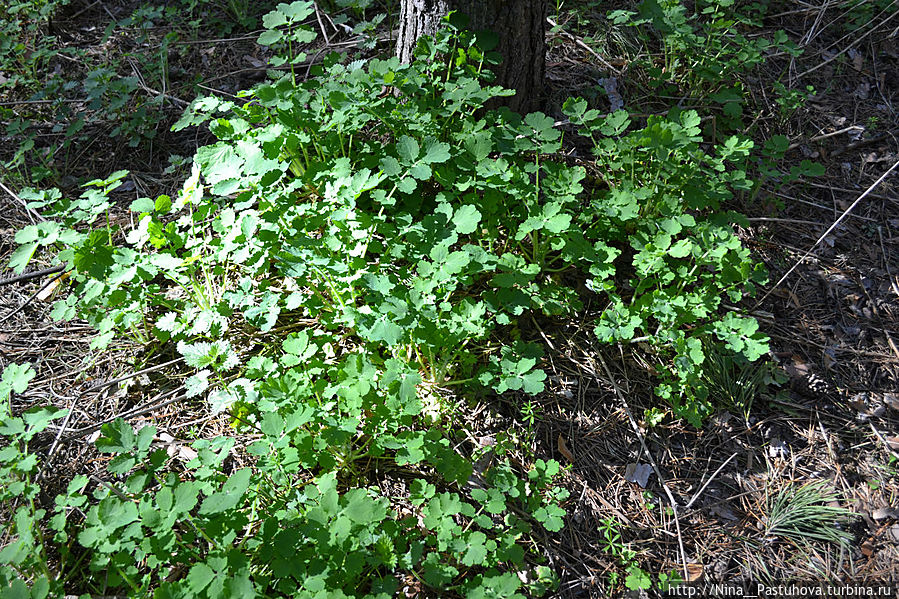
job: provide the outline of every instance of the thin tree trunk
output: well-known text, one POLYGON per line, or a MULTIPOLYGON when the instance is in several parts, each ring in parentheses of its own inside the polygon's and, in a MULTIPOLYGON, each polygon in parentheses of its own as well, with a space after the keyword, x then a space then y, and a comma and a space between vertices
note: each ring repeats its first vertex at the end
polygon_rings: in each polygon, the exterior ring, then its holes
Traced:
POLYGON ((410 62, 415 45, 420 36, 433 34, 441 24, 443 17, 450 11, 456 11, 470 18, 468 29, 475 31, 491 30, 499 36, 499 42, 496 50, 502 57, 502 63, 491 68, 497 76, 496 83, 517 92, 515 96, 503 99, 503 104, 518 112, 528 112, 540 108, 545 66, 545 24, 547 5, 546 0, 402 0, 397 55, 402 62, 410 62))

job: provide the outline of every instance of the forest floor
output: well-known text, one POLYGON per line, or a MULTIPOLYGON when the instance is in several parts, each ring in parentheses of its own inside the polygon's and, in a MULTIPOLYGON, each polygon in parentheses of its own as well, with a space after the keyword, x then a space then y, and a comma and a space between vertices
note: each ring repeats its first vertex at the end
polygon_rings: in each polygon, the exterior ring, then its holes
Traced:
MULTIPOLYGON (((845 3, 775 2, 757 36, 783 30, 805 50, 800 57, 773 56, 746 80, 756 113, 743 115, 757 140, 781 133, 789 138, 788 164, 809 160, 822 164, 825 174, 778 188, 766 185, 754 200, 734 207, 751 219, 739 236, 769 271, 769 283, 744 308, 757 317, 771 340, 771 360, 782 369, 783 380, 750 398, 751 408, 718 411, 701 430, 669 416, 650 427, 643 415, 655 405, 651 360, 643 347, 598 347, 589 324, 602 306, 588 306, 580 322, 534 322, 529 333, 551 349, 543 366, 549 375, 547 390, 533 401, 532 421, 522 420, 518 398, 501 396, 471 409, 466 419, 471 435, 486 442, 499 431, 519 427, 532 442, 521 459, 552 458, 569 467, 562 482, 571 492, 564 529, 545 538, 545 556, 561 576, 560 597, 617 596, 626 592, 623 578, 635 567, 651 576, 678 571, 692 581, 822 580, 876 583, 897 578, 899 559, 899 179, 895 174, 874 185, 899 159, 899 45, 895 12, 877 14, 854 34, 846 34, 845 3), (846 524, 852 540, 844 546, 776 536, 770 516, 778 495, 797 486, 821 482, 854 516, 846 524), (772 98, 775 81, 797 90, 812 84, 815 94, 785 115, 772 98)), ((185 439, 234 433, 225 415, 210 416, 200 404, 147 402, 157 380, 184 376, 176 366, 163 366, 116 386, 117 377, 130 374, 141 348, 124 344, 95 355, 87 346, 97 333, 81 322, 56 323, 49 315, 51 302, 32 298, 48 279, 0 286, 0 370, 11 362, 32 362, 38 373, 26 397, 73 410, 62 434, 41 439, 46 463, 43 493, 52 498, 76 474, 98 474, 106 464, 92 443, 101 424, 117 417, 156 425, 175 452, 185 450, 185 439)), ((114 194, 125 210, 133 198, 177 192, 189 167, 170 162, 170 155, 191 156, 208 134, 201 131, 168 132, 195 90, 230 97, 262 79, 265 56, 250 34, 196 40, 171 53, 169 88, 154 137, 130 148, 123 137, 109 137, 116 121, 86 123, 91 138, 56 161, 57 184, 70 194, 84 180, 125 168, 132 174, 114 194)), ((579 12, 552 15, 564 32, 549 32, 546 113, 561 121, 560 104, 567 96, 597 94, 597 79, 614 75, 625 107, 634 114, 658 112, 658 103, 638 80, 629 80, 627 55, 612 55, 615 45, 585 44, 584 38, 600 39, 605 8, 588 2, 579 12)), ((166 28, 121 29, 104 39, 106 24, 132 14, 139 4, 120 0, 109 2, 71 2, 52 24, 72 44, 91 52, 119 55, 162 38, 166 28)), ((4 191, 0 213, 0 263, 15 249, 15 232, 36 218, 4 191)), ((352 52, 352 35, 331 32, 330 44, 352 52)), ((389 39, 364 52, 389 51, 389 39)), ((143 64, 130 65, 138 76, 143 64)))

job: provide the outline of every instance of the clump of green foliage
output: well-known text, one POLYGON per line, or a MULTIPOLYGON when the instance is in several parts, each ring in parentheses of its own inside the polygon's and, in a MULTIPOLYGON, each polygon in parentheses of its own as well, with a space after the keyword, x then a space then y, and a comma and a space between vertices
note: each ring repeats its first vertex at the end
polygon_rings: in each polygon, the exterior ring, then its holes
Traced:
MULTIPOLYGON (((134 597, 317 596, 388 598, 396 595, 403 572, 429 587, 456 590, 469 596, 515 596, 520 589, 541 595, 554 579, 546 567, 536 567, 525 581, 508 567, 525 568, 525 544, 534 521, 554 530, 561 526, 560 492, 549 485, 559 465, 538 460, 523 479, 503 461, 486 473, 482 485, 462 493, 472 469, 439 435, 407 430, 419 410, 412 373, 392 369, 376 380, 374 368, 357 355, 332 368, 333 385, 320 378, 316 384, 331 400, 318 405, 309 395, 311 389, 291 385, 308 374, 294 369, 269 379, 272 388, 258 404, 264 412, 252 426, 260 437, 247 449, 255 464, 226 473, 233 437, 193 442, 197 457, 175 470, 165 448, 153 448, 155 427, 135 429, 120 419, 104 426, 96 447, 111 457, 107 470, 116 483, 89 487, 88 477, 78 476, 56 500, 52 515, 37 506, 39 462, 27 443, 65 412, 43 408, 1 420, 0 432, 9 443, 0 454, 1 501, 14 506, 13 541, 0 551, 0 591, 38 598, 62 594, 65 580, 78 572, 81 585, 101 594, 114 589, 134 597), (365 458, 405 465, 428 463, 438 470, 437 485, 424 478, 411 479, 401 507, 354 477, 353 461, 365 458), (51 547, 59 567, 51 570, 46 561, 51 547), (41 523, 47 518, 50 537, 41 536, 41 523)), ((34 370, 12 366, 3 373, 3 392, 23 392, 34 370)))
MULTIPOLYGON (((560 530, 567 492, 552 485, 560 465, 538 459, 526 472, 513 467, 501 438, 490 469, 475 473, 474 458, 458 451, 451 410, 435 389, 449 386, 481 392, 538 394, 545 389, 541 347, 522 338, 516 326, 522 316, 565 317, 581 311, 586 292, 605 302, 593 328, 601 343, 646 341, 655 347, 662 366, 657 394, 697 427, 712 409, 703 376, 709 343, 752 362, 767 349, 755 320, 719 311, 722 300, 740 301, 764 276, 732 230, 741 217, 722 208, 732 194, 753 187, 746 173, 753 142, 733 135, 711 150, 703 144, 698 113, 674 109, 637 127, 623 110, 604 117, 582 100, 567 101, 563 110, 582 138, 590 139, 601 176, 588 182, 586 169, 559 160, 563 137, 551 116, 483 110, 487 100, 510 93, 485 82, 485 53, 466 33, 448 30, 419 44, 413 64, 377 59, 341 64, 331 59, 305 82, 290 70, 230 101, 212 97, 195 100, 175 129, 206 124, 219 141, 198 150, 191 175, 178 195, 133 201, 134 226, 122 227, 109 220, 110 195, 128 173, 91 181, 77 200, 50 190, 22 194, 50 220, 20 230, 12 265, 22 271, 38 249, 55 250, 71 271, 72 291, 52 308, 55 319, 85 318, 100 331, 92 346, 102 348, 119 335, 175 350, 193 370, 184 394, 207 399, 213 412, 229 411, 235 426, 259 436, 246 450, 253 466, 230 470, 231 438, 196 441, 196 458, 175 470, 166 452, 152 448, 153 428, 134 429, 121 420, 104 426, 98 447, 110 455, 110 484, 93 488, 90 502, 75 504, 82 480, 58 499, 58 514, 81 508, 85 519, 54 520, 56 551, 83 559, 83 584, 95 591, 161 596, 391 596, 405 579, 472 597, 541 594, 553 581, 534 548, 535 529, 560 530), (400 497, 382 496, 368 478, 373 463, 396 474, 406 487, 400 497)), ((34 460, 23 443, 57 412, 3 428, 11 443, 1 475, 16 481, 18 553, 0 553, 3 583, 26 576, 57 592, 68 574, 46 570, 44 542, 22 532, 45 516, 33 503, 34 460)), ((276 50, 278 64, 291 67, 304 59, 299 48, 314 35, 305 23, 313 3, 281 4, 263 20, 262 42, 276 50)), ((9 374, 18 393, 22 379, 18 370, 9 374)))
POLYGON ((24 181, 34 183, 55 179, 101 130, 103 138, 133 147, 150 145, 162 123, 168 119, 178 99, 171 96, 173 70, 169 62, 189 52, 189 46, 176 43, 186 38, 195 38, 201 26, 226 36, 235 28, 256 29, 257 13, 266 3, 252 7, 246 0, 181 0, 162 6, 142 5, 122 19, 108 21, 98 44, 106 47, 103 52, 91 52, 66 38, 68 34, 61 31, 56 17, 64 17, 68 0, 18 0, 0 7, 0 90, 13 101, 0 107, 5 133, 14 143, 6 157, 4 167, 24 181), (130 48, 117 45, 114 39, 126 32, 133 43, 130 48))
POLYGON ((640 32, 639 39, 648 54, 636 61, 648 77, 647 84, 659 94, 675 97, 684 96, 715 107, 718 119, 725 130, 735 129, 739 124, 743 113, 745 90, 741 77, 765 61, 766 55, 775 50, 796 57, 802 52, 784 31, 777 31, 772 38, 748 34, 761 27, 761 19, 767 7, 767 2, 740 3, 733 0, 700 0, 691 6, 679 0, 642 0, 636 10, 616 10, 609 13, 610 20, 616 25, 635 28, 640 32))

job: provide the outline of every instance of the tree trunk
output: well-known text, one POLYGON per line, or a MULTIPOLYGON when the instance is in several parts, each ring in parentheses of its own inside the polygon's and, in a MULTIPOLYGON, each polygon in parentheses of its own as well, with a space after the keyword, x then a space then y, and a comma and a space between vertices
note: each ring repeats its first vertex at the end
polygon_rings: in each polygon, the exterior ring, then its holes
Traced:
POLYGON ((516 91, 516 96, 501 99, 510 109, 523 113, 538 109, 541 103, 545 65, 545 25, 547 0, 402 0, 397 55, 404 64, 411 61, 414 48, 419 37, 433 34, 440 25, 444 16, 450 11, 456 11, 470 18, 468 29, 475 31, 491 30, 500 38, 496 50, 502 57, 502 63, 493 67, 497 84, 516 91))

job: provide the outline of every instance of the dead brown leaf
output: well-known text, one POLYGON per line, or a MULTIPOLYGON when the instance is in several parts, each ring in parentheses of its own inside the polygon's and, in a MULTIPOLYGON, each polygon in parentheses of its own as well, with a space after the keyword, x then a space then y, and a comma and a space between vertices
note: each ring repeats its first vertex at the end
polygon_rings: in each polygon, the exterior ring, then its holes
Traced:
POLYGON ((870 558, 874 555, 875 551, 875 547, 873 542, 873 538, 869 538, 863 542, 860 548, 863 555, 870 558))
POLYGON ((689 563, 686 565, 687 575, 687 582, 696 582, 701 580, 704 574, 704 568, 703 564, 693 563, 689 563))
POLYGON ((53 281, 38 293, 37 298, 39 301, 46 302, 53 298, 58 290, 68 277, 70 273, 64 273, 53 281))
POLYGON ((574 463, 574 459, 573 455, 568 448, 565 439, 560 433, 557 440, 557 446, 559 453, 569 461, 569 462, 574 463))

